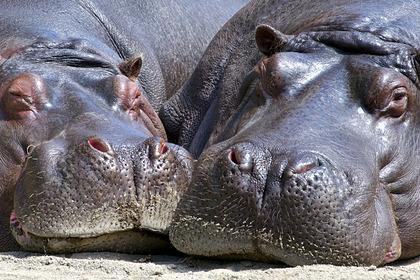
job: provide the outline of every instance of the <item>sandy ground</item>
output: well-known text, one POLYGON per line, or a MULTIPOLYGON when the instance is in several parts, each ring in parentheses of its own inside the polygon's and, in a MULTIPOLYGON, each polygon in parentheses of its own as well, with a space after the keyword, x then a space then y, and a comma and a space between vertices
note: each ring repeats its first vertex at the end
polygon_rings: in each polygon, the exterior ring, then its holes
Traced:
POLYGON ((151 256, 143 255, 132 255, 109 253, 83 253, 68 255, 51 256, 21 252, 0 253, 0 280, 19 279, 52 279, 56 280, 67 279, 71 280, 80 279, 95 279, 99 280, 112 279, 244 279, 338 279, 409 279, 420 280, 420 258, 396 263, 382 268, 370 267, 337 267, 326 265, 291 267, 245 261, 239 262, 229 262, 200 259, 190 257, 158 255, 151 256))

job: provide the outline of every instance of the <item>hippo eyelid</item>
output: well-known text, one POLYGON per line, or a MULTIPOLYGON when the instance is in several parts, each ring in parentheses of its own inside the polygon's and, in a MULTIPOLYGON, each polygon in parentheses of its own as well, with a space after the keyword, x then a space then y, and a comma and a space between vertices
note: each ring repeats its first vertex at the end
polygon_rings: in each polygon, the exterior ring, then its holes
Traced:
POLYGON ((408 91, 405 87, 401 86, 393 89, 392 94, 389 95, 387 104, 384 108, 380 110, 380 114, 395 118, 398 118, 402 116, 406 111, 408 104, 408 91))
POLYGON ((23 95, 16 95, 19 96, 26 104, 30 105, 33 104, 34 101, 32 97, 31 96, 23 95))
POLYGON ((22 95, 21 91, 20 91, 16 89, 10 89, 6 92, 9 92, 7 93, 15 96, 20 96, 18 97, 22 96, 22 95))
POLYGON ((393 90, 393 100, 396 101, 394 100, 399 100, 407 96, 407 89, 404 87, 399 87, 393 90))

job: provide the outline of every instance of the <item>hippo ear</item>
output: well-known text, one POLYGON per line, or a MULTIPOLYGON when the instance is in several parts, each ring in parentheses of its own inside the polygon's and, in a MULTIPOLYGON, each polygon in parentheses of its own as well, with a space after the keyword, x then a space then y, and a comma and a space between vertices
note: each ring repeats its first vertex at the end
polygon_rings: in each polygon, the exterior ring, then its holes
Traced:
POLYGON ((269 56, 281 50, 288 42, 293 36, 283 34, 279 31, 268 25, 263 24, 257 26, 255 35, 256 43, 260 51, 265 55, 269 56))
POLYGON ((120 71, 131 80, 134 81, 138 78, 142 65, 142 57, 140 56, 134 56, 132 57, 127 59, 120 63, 119 66, 120 71))

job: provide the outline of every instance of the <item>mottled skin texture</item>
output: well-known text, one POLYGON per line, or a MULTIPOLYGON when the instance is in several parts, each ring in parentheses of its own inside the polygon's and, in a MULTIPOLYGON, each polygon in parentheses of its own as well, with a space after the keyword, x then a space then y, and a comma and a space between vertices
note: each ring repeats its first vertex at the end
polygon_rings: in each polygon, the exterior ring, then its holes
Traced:
POLYGON ((345 265, 379 265, 420 254, 420 99, 419 95, 420 55, 420 5, 418 1, 282 1, 252 1, 229 21, 212 41, 195 71, 179 92, 159 111, 170 139, 189 149, 198 159, 191 186, 179 203, 170 232, 171 241, 177 249, 189 254, 209 256, 259 259, 285 262, 291 265, 322 263, 345 265))
POLYGON ((165 142, 166 134, 155 111, 182 83, 192 70, 211 38, 226 20, 243 5, 245 1, 172 1, 77 1, 21 1, 1 1, 0 24, 0 251, 19 249, 9 230, 24 249, 39 251, 60 252, 91 250, 144 251, 167 247, 167 228, 177 203, 191 177, 191 158, 186 150, 165 142))

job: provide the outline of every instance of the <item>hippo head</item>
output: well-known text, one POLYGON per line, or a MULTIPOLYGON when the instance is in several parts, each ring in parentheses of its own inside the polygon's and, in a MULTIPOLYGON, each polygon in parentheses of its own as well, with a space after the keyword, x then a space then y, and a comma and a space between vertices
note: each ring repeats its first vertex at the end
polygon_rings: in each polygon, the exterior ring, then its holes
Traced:
MULTIPOLYGON (((184 149, 168 143, 162 124, 146 98, 137 80, 142 62, 140 56, 129 59, 119 64, 90 48, 81 40, 59 43, 39 42, 8 52, 4 51, 1 58, 0 79, 0 166, 1 216, 7 215, 15 239, 24 249, 37 251, 60 252, 92 250, 147 251, 167 246, 167 228, 176 205, 190 178, 190 156, 184 149)), ((2 250, 11 242, 2 242, 2 250)))
POLYGON ((420 253, 420 167, 420 130, 419 65, 414 48, 399 42, 387 42, 367 33, 327 31, 300 33, 294 36, 286 35, 267 25, 261 25, 255 30, 258 49, 265 55, 244 80, 240 90, 241 102, 228 121, 219 122, 198 161, 191 186, 179 203, 170 232, 171 242, 180 250, 191 254, 281 261, 291 265, 326 263, 342 265, 381 265, 403 257, 413 256, 420 253))

